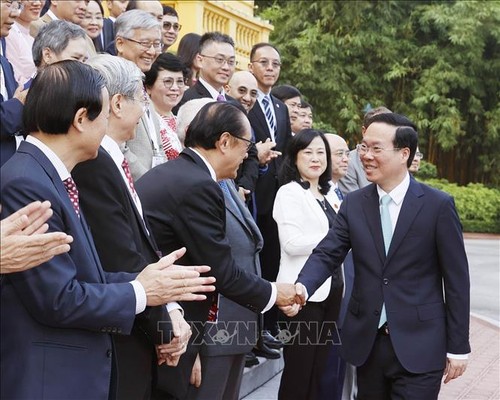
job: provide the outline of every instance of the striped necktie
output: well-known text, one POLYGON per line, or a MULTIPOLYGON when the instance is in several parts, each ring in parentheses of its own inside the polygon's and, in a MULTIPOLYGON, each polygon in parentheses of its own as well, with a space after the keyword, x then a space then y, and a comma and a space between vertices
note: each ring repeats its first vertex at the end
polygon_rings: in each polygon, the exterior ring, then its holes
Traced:
POLYGON ((271 102, 269 96, 266 95, 262 100, 262 104, 264 105, 264 109, 266 118, 269 123, 273 136, 276 131, 276 124, 274 118, 274 116, 271 109, 271 102))

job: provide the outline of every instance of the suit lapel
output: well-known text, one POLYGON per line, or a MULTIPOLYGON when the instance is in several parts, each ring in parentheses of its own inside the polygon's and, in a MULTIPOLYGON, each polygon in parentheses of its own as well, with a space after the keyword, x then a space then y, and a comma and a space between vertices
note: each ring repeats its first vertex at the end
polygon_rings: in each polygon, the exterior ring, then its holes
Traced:
POLYGON ((423 192, 419 184, 414 179, 410 179, 410 185, 402 204, 397 223, 396 224, 391 243, 387 257, 388 262, 401 244, 406 234, 412 225, 414 220, 419 212, 423 205, 423 192))
POLYGON ((363 196, 363 210, 369 231, 374 242, 381 262, 384 263, 386 258, 380 217, 379 202, 378 194, 376 188, 376 184, 371 184, 371 190, 367 191, 363 196))
MULTIPOLYGON (((254 115, 253 121, 252 122, 257 126, 254 126, 255 131, 259 132, 264 132, 266 136, 266 137, 271 138, 268 127, 266 118, 262 109, 258 101, 250 111, 249 115, 254 115)), ((256 140, 263 140, 260 138, 256 138, 256 140)))

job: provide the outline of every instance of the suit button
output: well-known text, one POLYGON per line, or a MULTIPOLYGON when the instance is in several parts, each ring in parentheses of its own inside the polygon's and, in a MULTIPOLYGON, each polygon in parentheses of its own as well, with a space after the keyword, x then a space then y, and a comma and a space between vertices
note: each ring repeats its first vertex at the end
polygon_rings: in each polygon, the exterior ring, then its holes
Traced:
POLYGON ((112 350, 110 349, 108 349, 106 353, 106 356, 109 358, 113 357, 112 356, 112 350))
POLYGON ((374 313, 375 316, 379 316, 380 314, 381 313, 377 310, 375 310, 374 313))
POLYGON ((384 285, 388 285, 389 281, 389 279, 385 278, 383 280, 384 285))

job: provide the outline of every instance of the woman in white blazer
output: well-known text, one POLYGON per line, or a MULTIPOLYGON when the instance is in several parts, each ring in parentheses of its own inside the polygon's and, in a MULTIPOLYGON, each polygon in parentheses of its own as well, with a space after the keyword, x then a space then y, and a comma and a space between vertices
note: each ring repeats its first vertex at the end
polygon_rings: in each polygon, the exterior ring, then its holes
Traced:
MULTIPOLYGON (((331 165, 330 149, 323 133, 316 130, 306 129, 301 131, 290 140, 280 173, 281 186, 277 193, 274 205, 273 216, 278 226, 281 255, 280 265, 277 282, 295 283, 299 273, 312 251, 326 234, 336 215, 334 207, 339 201, 335 193, 330 191, 331 165)), ((278 399, 316 399, 320 379, 326 364, 329 349, 333 342, 338 342, 338 336, 334 322, 338 316, 343 284, 341 274, 328 279, 309 299, 306 306, 293 318, 283 317, 282 329, 290 331, 292 340, 284 345, 284 358, 285 364, 281 380, 278 399)))

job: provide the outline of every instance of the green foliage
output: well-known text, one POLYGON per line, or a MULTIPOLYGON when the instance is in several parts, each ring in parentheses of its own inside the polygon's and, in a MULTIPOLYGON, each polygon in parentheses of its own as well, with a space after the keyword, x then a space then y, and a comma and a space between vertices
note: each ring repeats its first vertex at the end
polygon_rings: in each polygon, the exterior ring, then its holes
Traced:
POLYGON ((465 232, 500 233, 500 190, 493 188, 486 188, 483 184, 471 183, 466 186, 459 186, 445 180, 432 179, 424 181, 426 184, 446 192, 454 197, 456 207, 462 223, 465 232))
POLYGON ((437 178, 437 168, 435 165, 424 160, 421 160, 420 166, 418 171, 416 175, 419 180, 421 180, 437 178))
POLYGON ((283 64, 279 84, 287 83, 298 87, 315 109, 315 120, 330 125, 348 140, 356 142, 360 139, 360 129, 363 111, 368 104, 374 107, 384 104, 396 112, 408 115, 419 127, 419 147, 437 167, 439 176, 463 184, 476 181, 500 186, 500 1, 319 1, 256 1, 261 17, 269 20, 275 27, 270 40, 280 49, 283 64))

